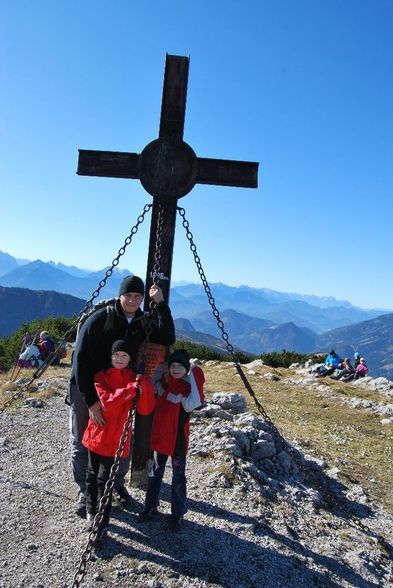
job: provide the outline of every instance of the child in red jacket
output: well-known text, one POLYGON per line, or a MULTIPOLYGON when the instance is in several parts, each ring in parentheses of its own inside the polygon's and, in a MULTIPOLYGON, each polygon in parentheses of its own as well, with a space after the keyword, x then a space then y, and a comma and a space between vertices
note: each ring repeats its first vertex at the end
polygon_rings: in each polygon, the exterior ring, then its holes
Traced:
POLYGON ((162 364, 153 375, 154 386, 157 394, 157 403, 154 415, 151 436, 151 447, 154 452, 152 469, 149 475, 146 493, 144 509, 138 517, 141 522, 148 522, 157 515, 157 510, 162 481, 168 456, 171 456, 172 464, 171 509, 171 515, 169 519, 169 527, 174 530, 178 528, 187 510, 186 501, 186 478, 185 474, 186 458, 189 442, 190 412, 201 405, 204 401, 203 386, 205 380, 203 372, 199 367, 193 366, 190 370, 190 357, 186 350, 178 349, 171 354, 168 359, 168 364, 162 364))
MULTIPOLYGON (((139 387, 140 393, 136 403, 136 410, 142 415, 147 415, 153 412, 155 405, 154 388, 150 379, 144 376, 137 376, 129 367, 132 353, 126 340, 116 340, 112 346, 111 353, 111 367, 96 374, 94 378, 94 383, 103 411, 105 426, 96 425, 90 418, 82 440, 83 445, 88 449, 88 463, 86 475, 86 505, 87 517, 86 530, 91 531, 93 524, 93 520, 104 492, 105 486, 118 449, 123 430, 130 409, 139 387)), ((99 531, 99 539, 103 539, 106 534, 109 521, 111 503, 110 496, 99 531)), ((127 457, 130 452, 130 446, 132 431, 130 430, 126 438, 123 452, 119 457, 127 457)))

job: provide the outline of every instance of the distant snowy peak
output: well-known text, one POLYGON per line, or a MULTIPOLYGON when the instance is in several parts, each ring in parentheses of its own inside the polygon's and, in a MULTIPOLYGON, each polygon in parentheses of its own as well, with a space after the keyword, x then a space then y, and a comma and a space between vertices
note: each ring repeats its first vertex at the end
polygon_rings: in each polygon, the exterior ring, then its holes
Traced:
MULTIPOLYGON (((380 314, 392 312, 388 309, 359 309, 346 300, 338 300, 331 296, 320 296, 281 292, 266 288, 257 288, 244 285, 237 287, 218 282, 209 284, 218 308, 223 309, 232 308, 252 316, 267 318, 275 322, 282 322, 283 317, 277 321, 277 314, 287 313, 286 320, 291 321, 294 316, 301 314, 302 323, 296 322, 300 326, 310 328, 310 321, 314 313, 309 307, 319 308, 322 314, 318 325, 312 320, 314 328, 318 332, 371 318, 380 314), (329 310, 338 317, 336 323, 324 324, 323 313, 329 310)), ((8 254, 0 251, 0 284, 10 287, 24 287, 34 289, 46 289, 64 292, 87 300, 109 268, 94 271, 66 265, 60 262, 36 260, 35 261, 19 260, 8 254)), ((206 307, 207 301, 206 293, 202 284, 191 283, 187 281, 171 283, 171 305, 182 304, 182 311, 189 307, 190 315, 206 307)), ((118 286, 123 277, 132 273, 126 269, 116 268, 99 297, 109 298, 117 295, 118 286)))

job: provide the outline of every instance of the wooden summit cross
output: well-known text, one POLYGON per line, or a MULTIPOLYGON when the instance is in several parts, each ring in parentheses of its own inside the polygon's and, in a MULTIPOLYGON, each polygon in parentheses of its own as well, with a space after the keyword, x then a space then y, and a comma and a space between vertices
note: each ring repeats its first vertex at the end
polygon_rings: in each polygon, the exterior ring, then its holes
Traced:
MULTIPOLYGON (((162 222, 159 277, 164 297, 168 303, 169 298, 176 216, 177 200, 190 192, 196 183, 229 186, 257 188, 258 163, 201 158, 196 156, 193 150, 183 139, 189 65, 189 57, 167 55, 166 59, 159 134, 158 138, 147 145, 140 154, 108 151, 79 150, 78 174, 83 175, 107 177, 139 179, 146 191, 153 196, 153 203, 146 280, 147 293, 154 279, 153 271, 156 245, 158 213, 161 206, 162 222)), ((136 413, 132 467, 134 480, 136 471, 143 471, 150 454, 150 429, 153 415, 143 416, 136 413)), ((149 370, 165 358, 165 348, 156 345, 163 351, 151 349, 151 356, 147 360, 149 370)), ((144 309, 148 309, 149 299, 146 296, 144 309)))
MULTIPOLYGON (((146 292, 153 282, 153 274, 157 221, 159 204, 162 204, 163 224, 161 239, 160 277, 164 298, 168 302, 169 296, 175 229, 177 200, 190 192, 196 183, 203 184, 257 188, 258 163, 197 157, 192 148, 183 139, 189 65, 189 57, 167 55, 166 59, 160 124, 159 137, 147 145, 140 154, 123 152, 88 150, 79 150, 78 175, 139 179, 146 191, 153 196, 153 203, 146 280, 146 292)), ((146 298, 145 305, 149 302, 146 298)))

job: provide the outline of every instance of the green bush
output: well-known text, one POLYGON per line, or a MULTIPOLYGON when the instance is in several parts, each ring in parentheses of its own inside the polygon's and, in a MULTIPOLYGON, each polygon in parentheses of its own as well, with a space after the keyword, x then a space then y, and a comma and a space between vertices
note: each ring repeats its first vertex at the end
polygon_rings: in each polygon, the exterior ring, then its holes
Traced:
POLYGON ((253 360, 257 359, 257 355, 250 354, 243 352, 234 352, 233 355, 233 360, 237 362, 242 364, 246 364, 252 362, 253 360))
MULTIPOLYGON (((202 345, 187 341, 179 340, 171 347, 171 351, 181 348, 186 349, 191 357, 196 357, 202 360, 231 361, 235 361, 242 364, 248 363, 259 357, 267 365, 271 367, 288 367, 294 363, 303 363, 310 358, 315 362, 321 362, 320 356, 309 355, 291 351, 284 350, 281 352, 264 353, 259 356, 242 352, 234 352, 232 356, 225 351, 219 352, 202 345)), ((0 340, 0 372, 8 371, 12 366, 19 356, 24 334, 28 331, 32 337, 38 332, 45 330, 57 341, 62 340, 66 332, 68 331, 75 320, 75 317, 70 318, 60 317, 51 317, 44 319, 37 319, 30 323, 24 323, 12 336, 4 338, 0 340)))
POLYGON ((186 349, 191 357, 195 357, 201 360, 231 361, 235 361, 239 363, 248 363, 257 357, 256 356, 242 352, 234 352, 233 355, 229 355, 226 351, 220 352, 214 350, 206 346, 187 341, 178 340, 171 346, 171 351, 181 348, 186 349))
POLYGON ((273 367, 288 367, 294 363, 304 363, 310 357, 309 355, 283 349, 283 352, 274 352, 261 354, 260 357, 264 364, 273 367))

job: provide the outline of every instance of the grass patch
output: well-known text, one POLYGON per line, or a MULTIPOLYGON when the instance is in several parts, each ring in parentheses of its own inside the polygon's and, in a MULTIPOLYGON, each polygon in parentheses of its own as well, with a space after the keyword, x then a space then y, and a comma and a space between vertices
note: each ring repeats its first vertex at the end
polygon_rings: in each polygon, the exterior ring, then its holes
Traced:
MULTIPOLYGON (((49 366, 41 378, 33 380, 31 384, 23 390, 21 396, 11 400, 12 395, 17 394, 20 388, 14 381, 10 381, 12 370, 7 373, 0 374, 0 409, 4 407, 4 404, 10 402, 9 407, 16 408, 21 405, 26 397, 33 396, 38 399, 43 399, 51 397, 57 394, 64 394, 64 392, 58 390, 57 386, 49 386, 42 390, 37 389, 38 383, 43 379, 50 381, 53 378, 64 378, 68 379, 70 375, 70 363, 63 363, 59 366, 49 366)), ((16 380, 22 379, 27 381, 32 379, 35 370, 20 369, 17 374, 16 380)))
POLYGON ((220 461, 219 463, 212 468, 208 470, 210 474, 211 473, 224 476, 230 484, 235 485, 238 481, 235 474, 232 469, 230 464, 224 461, 220 461))
MULTIPOLYGON (((262 377, 265 372, 272 372, 283 377, 294 376, 293 370, 264 368, 258 368, 257 373, 248 377, 255 394, 267 413, 284 437, 299 444, 308 454, 326 459, 330 465, 335 465, 341 470, 344 480, 358 481, 370 497, 384 505, 387 510, 393 514, 393 494, 392 490, 393 468, 393 426, 382 426, 380 422, 382 417, 370 411, 359 408, 353 408, 339 399, 332 399, 317 390, 285 384, 281 381, 275 382, 262 377)), ((206 367, 202 366, 205 372, 207 392, 230 391, 243 393, 246 397, 249 410, 258 414, 253 400, 244 388, 233 367, 229 366, 225 369, 219 371, 213 366, 206 367)), ((370 393, 360 388, 345 385, 345 397, 370 398, 370 393)), ((332 392, 338 395, 343 387, 332 381, 332 392)), ((377 394, 371 393, 375 400, 381 402, 383 397, 377 394)), ((330 383, 324 381, 330 388, 330 383)))
POLYGON ((327 383, 334 393, 341 395, 348 398, 354 398, 354 397, 372 401, 381 404, 388 404, 393 403, 393 396, 386 396, 381 394, 377 392, 368 390, 360 386, 355 387, 350 385, 346 385, 341 382, 333 380, 326 378, 327 383))

